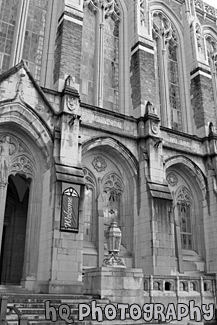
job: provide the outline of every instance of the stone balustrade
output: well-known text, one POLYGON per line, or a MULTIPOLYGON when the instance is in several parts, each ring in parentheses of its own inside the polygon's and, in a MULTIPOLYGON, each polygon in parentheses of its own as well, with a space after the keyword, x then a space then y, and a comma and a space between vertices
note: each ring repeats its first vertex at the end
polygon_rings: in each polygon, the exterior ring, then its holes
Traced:
POLYGON ((146 301, 151 302, 159 302, 166 297, 167 300, 175 303, 182 302, 186 303, 192 299, 197 300, 198 304, 207 303, 215 303, 216 289, 216 281, 215 276, 183 276, 144 276, 144 296, 146 301))

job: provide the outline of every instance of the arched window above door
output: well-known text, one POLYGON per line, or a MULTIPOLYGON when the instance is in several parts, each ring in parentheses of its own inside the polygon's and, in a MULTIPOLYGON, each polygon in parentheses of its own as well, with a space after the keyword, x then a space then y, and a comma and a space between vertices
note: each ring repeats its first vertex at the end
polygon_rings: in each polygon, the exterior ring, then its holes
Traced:
POLYGON ((182 249, 188 250, 192 250, 193 248, 192 235, 192 206, 193 200, 191 192, 185 187, 181 187, 178 191, 176 201, 177 202, 178 214, 180 225, 180 229, 181 241, 182 249))
POLYGON ((123 182, 119 176, 115 173, 111 173, 111 174, 105 176, 102 182, 103 193, 103 197, 104 203, 103 201, 104 208, 103 206, 104 217, 105 221, 104 222, 105 227, 107 227, 111 224, 112 220, 117 222, 119 226, 121 226, 122 202, 122 196, 124 191, 124 187, 123 182))
POLYGON ((93 174, 89 169, 85 168, 83 168, 84 175, 85 181, 85 185, 84 206, 84 240, 89 242, 93 241, 96 237, 96 220, 93 219, 95 218, 96 219, 96 209, 95 205, 96 197, 96 183, 95 178, 93 174))

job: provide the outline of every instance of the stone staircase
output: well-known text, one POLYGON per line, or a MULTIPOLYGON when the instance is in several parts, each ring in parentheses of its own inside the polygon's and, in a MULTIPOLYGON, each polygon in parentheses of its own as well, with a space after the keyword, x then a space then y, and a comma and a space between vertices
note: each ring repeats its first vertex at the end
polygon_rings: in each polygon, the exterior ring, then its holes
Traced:
POLYGON ((53 321, 45 318, 45 302, 49 300, 49 305, 53 307, 58 310, 59 306, 63 304, 69 306, 71 311, 70 314, 74 321, 73 324, 78 325, 88 325, 92 324, 91 320, 86 320, 82 322, 78 321, 78 304, 82 303, 89 304, 93 300, 97 301, 97 306, 103 307, 110 302, 105 299, 99 299, 99 297, 83 295, 73 295, 43 294, 34 294, 19 286, 4 286, 0 285, 0 297, 8 297, 7 310, 7 315, 6 320, 8 325, 19 325, 18 317, 15 311, 10 308, 14 306, 23 317, 27 319, 26 324, 31 325, 49 325, 53 324, 62 325, 68 324, 58 316, 57 321, 53 321))
MULTIPOLYGON (((87 295, 81 295, 39 294, 32 293, 21 287, 15 286, 0 286, 0 298, 7 297, 8 301, 7 315, 6 320, 8 325, 19 325, 18 316, 14 310, 10 311, 10 307, 16 307, 19 312, 26 320, 22 325, 65 325, 68 323, 59 317, 58 316, 56 321, 52 321, 51 319, 45 319, 45 302, 49 300, 49 306, 54 307, 57 311, 61 303, 70 306, 70 314, 74 321, 74 322, 68 324, 81 325, 96 325, 100 324, 97 320, 93 320, 89 317, 83 321, 78 321, 78 305, 81 303, 90 304, 95 299, 97 306, 104 308, 106 304, 112 303, 106 299, 100 299, 99 297, 87 295)), ((127 317, 127 319, 123 321, 117 319, 112 321, 106 320, 99 322, 103 325, 145 325, 149 324, 153 325, 157 324, 161 324, 160 322, 152 321, 148 323, 141 319, 137 321, 131 319, 127 317)), ((216 320, 205 323, 203 322, 197 323, 186 319, 180 322, 168 322, 174 325, 217 325, 216 320)))

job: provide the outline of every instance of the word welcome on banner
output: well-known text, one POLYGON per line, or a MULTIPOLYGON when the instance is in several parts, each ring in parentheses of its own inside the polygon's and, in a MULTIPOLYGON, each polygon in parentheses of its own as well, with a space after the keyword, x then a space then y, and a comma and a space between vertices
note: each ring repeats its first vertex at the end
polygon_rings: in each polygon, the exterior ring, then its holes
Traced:
POLYGON ((74 232, 78 233, 79 229, 79 196, 76 190, 71 187, 65 190, 62 195, 61 219, 60 224, 60 229, 61 231, 74 232))

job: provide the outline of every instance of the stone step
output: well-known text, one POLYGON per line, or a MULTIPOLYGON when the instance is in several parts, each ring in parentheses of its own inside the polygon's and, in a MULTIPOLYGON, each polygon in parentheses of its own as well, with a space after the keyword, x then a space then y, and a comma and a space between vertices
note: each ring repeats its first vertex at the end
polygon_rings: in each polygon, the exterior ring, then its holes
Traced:
MULTIPOLYGON (((61 304, 65 304, 69 305, 74 321, 73 325, 91 325, 91 320, 89 319, 83 322, 78 322, 78 305, 81 303, 90 304, 94 300, 96 301, 97 305, 102 307, 109 303, 109 299, 101 299, 97 296, 87 295, 74 295, 64 294, 60 295, 56 294, 48 294, 18 293, 6 292, 3 294, 0 293, 0 296, 6 296, 8 299, 8 307, 14 306, 18 309, 21 314, 26 316, 28 320, 28 325, 47 325, 56 324, 61 325, 66 324, 65 321, 59 320, 57 322, 53 322, 50 320, 45 320, 45 301, 49 301, 51 306, 57 309, 61 304)), ((7 321, 9 325, 18 325, 18 317, 14 310, 8 311, 7 316, 7 321)))

